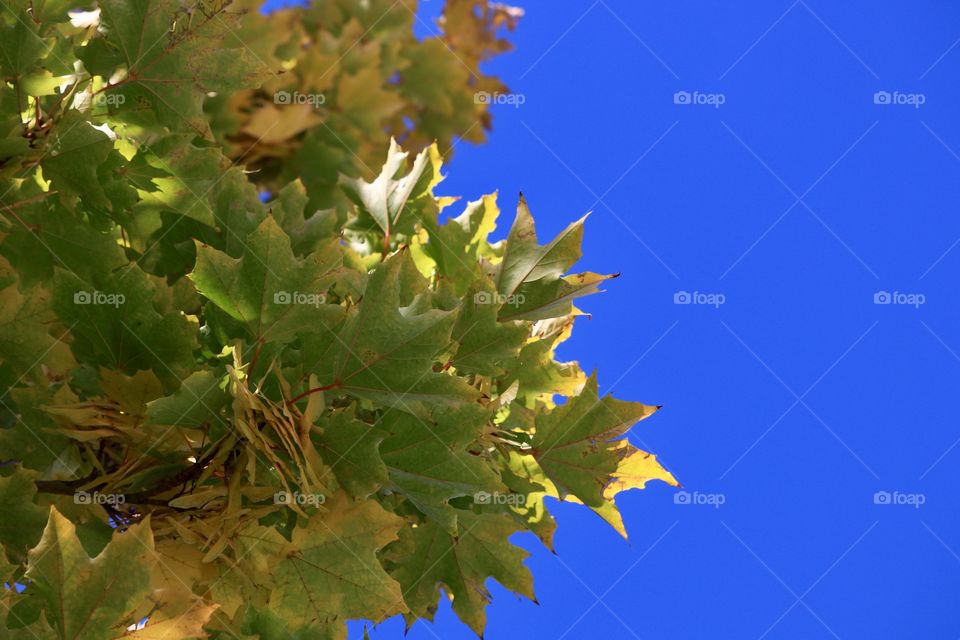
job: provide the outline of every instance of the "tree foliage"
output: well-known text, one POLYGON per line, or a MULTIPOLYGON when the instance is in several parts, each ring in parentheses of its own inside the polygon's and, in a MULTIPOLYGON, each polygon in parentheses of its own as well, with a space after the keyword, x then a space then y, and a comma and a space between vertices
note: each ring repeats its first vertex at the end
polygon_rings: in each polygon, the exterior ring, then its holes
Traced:
POLYGON ((654 479, 676 483, 651 455, 635 448, 622 436, 657 407, 599 397, 596 378, 553 356, 580 314, 573 302, 613 276, 569 272, 580 257, 582 219, 542 245, 522 195, 506 240, 492 242, 500 213, 496 193, 465 203, 436 193, 445 149, 455 135, 479 142, 490 117, 476 93, 506 90, 478 66, 507 47, 499 30, 514 27, 519 11, 482 0, 449 0, 438 35, 417 41, 413 0, 329 0, 264 16, 255 12, 258 2, 215 0, 13 0, 0 17, 0 514, 0 577, 9 586, 0 596, 0 639, 344 638, 346 619, 433 618, 443 588, 461 619, 479 634, 484 629, 488 577, 531 599, 535 596, 523 551, 508 542, 514 532, 531 531, 550 547, 554 528, 546 497, 584 503, 626 536, 613 496, 654 479))

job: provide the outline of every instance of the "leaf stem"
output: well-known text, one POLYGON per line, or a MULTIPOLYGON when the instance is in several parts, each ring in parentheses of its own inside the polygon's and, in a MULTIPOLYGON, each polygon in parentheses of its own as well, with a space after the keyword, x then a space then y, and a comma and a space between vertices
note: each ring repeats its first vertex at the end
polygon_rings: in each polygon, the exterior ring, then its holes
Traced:
POLYGON ((336 380, 335 382, 329 385, 313 388, 303 392, 287 402, 287 406, 290 406, 294 404, 298 401, 314 393, 339 388, 342 384, 341 380, 336 380))
POLYGON ((262 350, 264 342, 263 337, 257 339, 257 346, 249 365, 249 375, 252 376, 256 365, 262 350))

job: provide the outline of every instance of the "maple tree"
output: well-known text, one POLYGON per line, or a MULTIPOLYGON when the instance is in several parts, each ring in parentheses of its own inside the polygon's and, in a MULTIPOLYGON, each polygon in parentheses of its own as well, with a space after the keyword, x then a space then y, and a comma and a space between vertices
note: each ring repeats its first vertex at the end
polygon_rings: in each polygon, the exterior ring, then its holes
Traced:
POLYGON ((506 240, 490 241, 500 215, 496 193, 465 203, 437 194, 444 149, 455 136, 480 141, 490 116, 476 92, 504 90, 497 79, 480 74, 479 63, 508 48, 498 31, 512 28, 520 12, 482 0, 448 0, 440 34, 419 41, 412 36, 415 2, 332 0, 260 16, 257 2, 153 0, 13 0, 0 18, 0 392, 0 605, 0 639, 344 638, 347 619, 433 618, 443 588, 460 618, 479 634, 484 629, 488 577, 532 600, 532 578, 510 536, 528 530, 550 547, 555 526, 545 498, 582 502, 626 536, 613 497, 653 479, 677 483, 652 455, 634 448, 623 436, 657 408, 598 396, 597 379, 553 355, 580 313, 573 303, 612 276, 568 272, 579 259, 583 219, 541 245, 522 195, 506 240), (387 150, 380 172, 367 165, 387 150))

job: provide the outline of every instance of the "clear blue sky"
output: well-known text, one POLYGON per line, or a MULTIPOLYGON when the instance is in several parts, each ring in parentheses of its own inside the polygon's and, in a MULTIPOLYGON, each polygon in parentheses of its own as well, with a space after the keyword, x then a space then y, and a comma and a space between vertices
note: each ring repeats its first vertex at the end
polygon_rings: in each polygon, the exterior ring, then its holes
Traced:
MULTIPOLYGON (((594 319, 581 321, 560 356, 599 370, 601 390, 666 408, 634 430, 633 441, 657 454, 695 500, 724 504, 675 504, 674 491, 661 484, 619 500, 632 541, 628 544, 582 507, 557 505, 557 556, 523 535, 515 541, 529 551, 540 606, 518 599, 494 584, 486 638, 590 639, 815 638, 956 638, 960 633, 960 426, 956 404, 960 394, 960 118, 960 5, 942 0, 901 3, 771 0, 732 3, 616 0, 530 1, 514 41, 518 50, 490 65, 526 103, 494 108, 494 129, 486 146, 457 145, 442 191, 474 198, 498 188, 508 215, 522 189, 545 238, 590 209, 582 268, 623 274, 605 293, 582 303, 594 319), (673 303, 679 291, 724 295, 721 306, 673 303), (879 291, 901 294, 890 304, 874 304, 879 291), (674 104, 681 90, 697 101, 723 104, 674 104)), ((433 626, 419 623, 409 633, 414 640, 471 638, 445 604, 433 626)), ((372 632, 377 639, 402 637, 402 622, 393 620, 372 632)), ((429 25, 443 2, 423 2, 421 14, 429 25)))

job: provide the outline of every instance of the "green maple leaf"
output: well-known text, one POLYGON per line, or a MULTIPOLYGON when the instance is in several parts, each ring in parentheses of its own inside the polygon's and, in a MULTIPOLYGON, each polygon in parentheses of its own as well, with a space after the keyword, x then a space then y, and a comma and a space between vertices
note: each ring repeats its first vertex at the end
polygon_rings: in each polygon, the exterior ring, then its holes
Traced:
POLYGON ((499 292, 505 296, 514 295, 522 284, 536 281, 545 278, 557 278, 569 269, 581 256, 582 229, 585 218, 580 219, 563 230, 556 238, 546 245, 542 246, 538 244, 534 221, 525 200, 521 194, 515 219, 507 238, 503 258, 497 270, 495 281, 499 292))
POLYGON ((410 612, 407 616, 408 628, 417 618, 434 619, 441 585, 452 596, 454 613, 480 636, 486 623, 486 607, 492 599, 485 585, 487 578, 495 579, 508 589, 534 600, 533 583, 529 570, 522 563, 529 553, 510 544, 507 539, 520 528, 505 515, 462 512, 458 515, 458 531, 454 536, 438 525, 430 523, 402 530, 399 542, 389 548, 385 555, 393 564, 390 574, 400 582, 410 612))
POLYGON ((131 253, 146 271, 175 278, 192 270, 196 257, 196 242, 207 244, 235 257, 242 255, 248 236, 256 230, 267 214, 254 186, 250 183, 241 167, 232 167, 219 148, 200 145, 188 134, 174 134, 152 141, 136 158, 143 158, 135 169, 139 201, 132 209, 132 216, 127 229, 131 253))
POLYGON ((182 314, 169 313, 158 304, 155 295, 160 283, 152 280, 136 266, 131 267, 83 282, 75 273, 57 270, 54 276, 54 307, 61 319, 69 324, 73 336, 72 349, 78 361, 92 365, 110 367, 130 372, 152 369, 168 389, 175 386, 192 370, 194 361, 192 353, 196 340, 196 327, 182 314))
POLYGON ((126 76, 106 93, 115 97, 117 117, 139 124, 148 124, 152 118, 173 130, 189 129, 207 136, 209 128, 201 108, 207 91, 232 91, 258 84, 271 73, 244 48, 228 48, 221 46, 224 34, 229 33, 230 15, 215 7, 198 6, 188 13, 177 0, 142 0, 132 3, 125 0, 101 0, 99 4, 104 34, 85 47, 83 58, 91 71, 109 79, 117 69, 125 69, 126 76))
POLYGON ((428 416, 430 406, 453 405, 473 401, 479 394, 461 378, 433 371, 434 360, 438 354, 449 348, 451 331, 456 316, 453 312, 433 309, 418 313, 415 307, 401 308, 401 277, 404 262, 410 260, 408 252, 400 252, 379 265, 370 277, 361 302, 336 334, 328 337, 323 345, 312 350, 311 357, 314 361, 318 378, 339 391, 389 407, 394 407, 421 416, 428 416))
POLYGON ((496 202, 496 193, 468 203, 463 212, 458 216, 441 225, 431 218, 424 218, 423 223, 429 235, 429 240, 423 249, 434 263, 438 274, 454 284, 456 291, 461 294, 473 283, 481 277, 480 257, 487 246, 487 238, 496 228, 496 221, 499 211, 496 202))
POLYGON ((488 278, 473 283, 468 290, 452 334, 458 345, 451 362, 460 372, 496 376, 503 373, 502 363, 516 358, 530 333, 530 328, 522 323, 498 321, 499 305, 496 304, 496 291, 488 278))
MULTIPOLYGON (((0 477, 0 511, 4 514, 0 522, 0 544, 4 545, 11 559, 18 562, 26 558, 27 550, 39 541, 46 519, 46 510, 35 504, 33 500, 36 493, 34 483, 30 476, 21 472, 5 478, 0 477)), ((6 560, 0 554, 0 564, 6 560)))
POLYGON ((478 405, 466 405, 456 410, 437 408, 428 421, 402 412, 390 411, 385 413, 380 423, 382 428, 391 434, 380 444, 380 455, 388 469, 391 483, 421 511, 452 534, 457 531, 457 511, 447 504, 450 499, 496 489, 499 484, 499 477, 490 464, 479 452, 480 448, 476 443, 491 416, 489 411, 478 405))
POLYGON ((150 568, 154 560, 152 532, 148 521, 116 535, 99 555, 91 559, 82 547, 73 523, 51 507, 48 521, 39 544, 30 551, 27 572, 31 585, 43 602, 47 619, 61 640, 109 640, 116 637, 120 630, 134 621, 128 618, 137 604, 150 590, 150 568))
POLYGON ((47 153, 41 164, 45 176, 50 180, 52 188, 61 194, 61 199, 67 196, 77 196, 88 206, 108 211, 114 210, 114 202, 120 201, 131 196, 135 199, 135 192, 123 182, 111 181, 108 175, 101 180, 101 166, 107 175, 110 169, 116 170, 125 164, 125 160, 114 149, 114 143, 108 135, 88 122, 79 112, 69 111, 53 130, 47 153), (105 184, 111 189, 110 198, 104 188, 105 184))
POLYGON ((538 320, 565 316, 571 313, 573 299, 598 292, 601 281, 616 277, 587 273, 561 277, 580 257, 584 217, 569 226, 547 245, 539 246, 533 219, 521 194, 515 220, 506 241, 502 260, 496 270, 495 280, 502 305, 499 315, 500 320, 538 320))
POLYGON ((152 425, 175 425, 187 428, 200 428, 207 425, 220 426, 224 424, 220 411, 226 407, 231 399, 226 387, 224 376, 216 376, 212 371, 204 370, 192 374, 184 380, 176 392, 168 396, 152 400, 147 406, 146 416, 152 425))
MULTIPOLYGON (((205 225, 202 230, 209 231, 206 227, 216 228, 221 232, 219 241, 230 255, 238 255, 247 237, 263 220, 266 212, 259 200, 255 186, 248 181, 241 167, 232 167, 219 148, 200 144, 190 134, 171 134, 152 141, 137 155, 142 159, 132 167, 142 201, 134 210, 140 215, 150 215, 152 225, 157 223, 155 216, 185 217, 205 225)), ((173 234, 169 228, 164 231, 173 234)))
POLYGON ((128 263, 123 251, 117 242, 116 237, 98 230, 75 213, 54 202, 55 198, 45 198, 42 203, 28 211, 19 213, 25 224, 15 225, 7 241, 0 247, 0 251, 16 271, 24 289, 41 283, 48 288, 55 268, 65 269, 88 281, 109 273, 128 263), (90 260, 95 255, 98 259, 90 260))
MULTIPOLYGON (((30 141, 22 136, 23 130, 23 126, 19 115, 4 114, 6 115, 0 115, 0 161, 6 161, 11 158, 29 154, 31 151, 30 141)), ((4 92, 9 98, 9 91, 5 92, 0 88, 0 100, 4 99, 4 92)), ((0 198, 1 201, 6 198, 0 198)))
POLYGON ((319 423, 321 433, 313 438, 324 459, 328 463, 335 475, 339 484, 352 496, 358 498, 367 498, 389 482, 388 470, 381 457, 379 450, 380 444, 387 434, 381 430, 354 417, 354 409, 352 408, 336 412, 327 419, 319 423))
MULTIPOLYGON (((459 58, 445 55, 447 45, 437 38, 423 40, 420 46, 409 49, 405 53, 411 64, 403 71, 403 88, 405 93, 429 106, 431 110, 441 113, 449 117, 455 114, 455 95, 451 88, 467 85, 472 72, 459 58)), ((473 119, 473 113, 464 116, 473 119)))
POLYGON ((562 497, 571 495, 593 509, 626 537, 623 524, 612 500, 614 492, 634 487, 642 487, 648 479, 660 479, 672 484, 677 484, 671 475, 645 456, 651 456, 636 449, 622 438, 635 423, 653 414, 659 407, 617 400, 609 396, 599 397, 595 373, 588 380, 582 392, 565 404, 537 417, 531 454, 562 497), (637 467, 643 463, 646 472, 643 476, 636 474, 637 467))
MULTIPOLYGON (((218 225, 214 209, 218 187, 225 178, 223 171, 225 160, 220 150, 214 147, 205 147, 193 144, 191 135, 182 134, 167 136, 151 143, 144 151, 135 177, 141 185, 141 201, 135 209, 139 216, 150 215, 152 224, 158 224, 153 218, 159 213, 186 217, 211 227, 218 225)), ((246 198, 237 198, 243 205, 246 198)))
POLYGON ((554 350, 557 344, 545 338, 529 342, 523 346, 515 360, 504 361, 505 374, 501 379, 502 388, 507 388, 514 383, 518 384, 520 394, 523 398, 527 407, 531 408, 540 398, 557 394, 568 396, 575 394, 584 384, 585 376, 576 362, 559 362, 554 359, 554 350))
POLYGON ((350 618, 363 618, 380 621, 403 611, 403 600, 398 583, 385 572, 375 553, 395 539, 403 520, 370 501, 352 504, 343 496, 328 503, 328 513, 314 515, 305 527, 297 527, 289 543, 272 536, 265 537, 261 543, 267 552, 281 555, 281 559, 271 565, 270 572, 274 585, 271 591, 269 606, 271 611, 287 620, 294 629, 315 622, 330 622, 350 618))
MULTIPOLYGON (((14 14, 13 24, 0 26, 0 69, 5 77, 13 77, 18 79, 34 69, 36 65, 50 47, 49 41, 41 36, 38 26, 25 11, 14 14)), ((13 13, 12 9, 6 6, 6 11, 13 13)))
POLYGON ((304 255, 319 248, 321 242, 338 234, 339 230, 337 216, 334 210, 316 211, 307 218, 308 196, 302 182, 298 178, 282 189, 278 195, 276 205, 272 209, 274 216, 279 224, 291 239, 292 247, 296 255, 304 255))
POLYGON ((43 408, 48 405, 57 403, 58 399, 71 400, 76 399, 67 387, 62 387, 54 394, 47 388, 31 386, 10 389, 3 403, 4 408, 16 410, 14 424, 0 430, 0 461, 17 460, 24 468, 40 471, 45 471, 55 464, 64 466, 76 458, 74 451, 66 437, 58 431, 58 426, 43 408), (13 400, 13 407, 8 404, 9 400, 13 400))
MULTIPOLYGON (((314 325, 333 322, 343 312, 339 306, 325 304, 328 290, 335 281, 343 261, 335 239, 304 258, 296 258, 292 250, 289 237, 270 216, 248 237, 242 258, 235 259, 220 251, 198 244, 196 266, 190 276, 199 291, 221 311, 244 326, 248 338, 279 343, 289 341, 314 325)), ((217 317, 208 311, 208 320, 217 317)), ((228 330, 226 335, 236 335, 228 330)))

